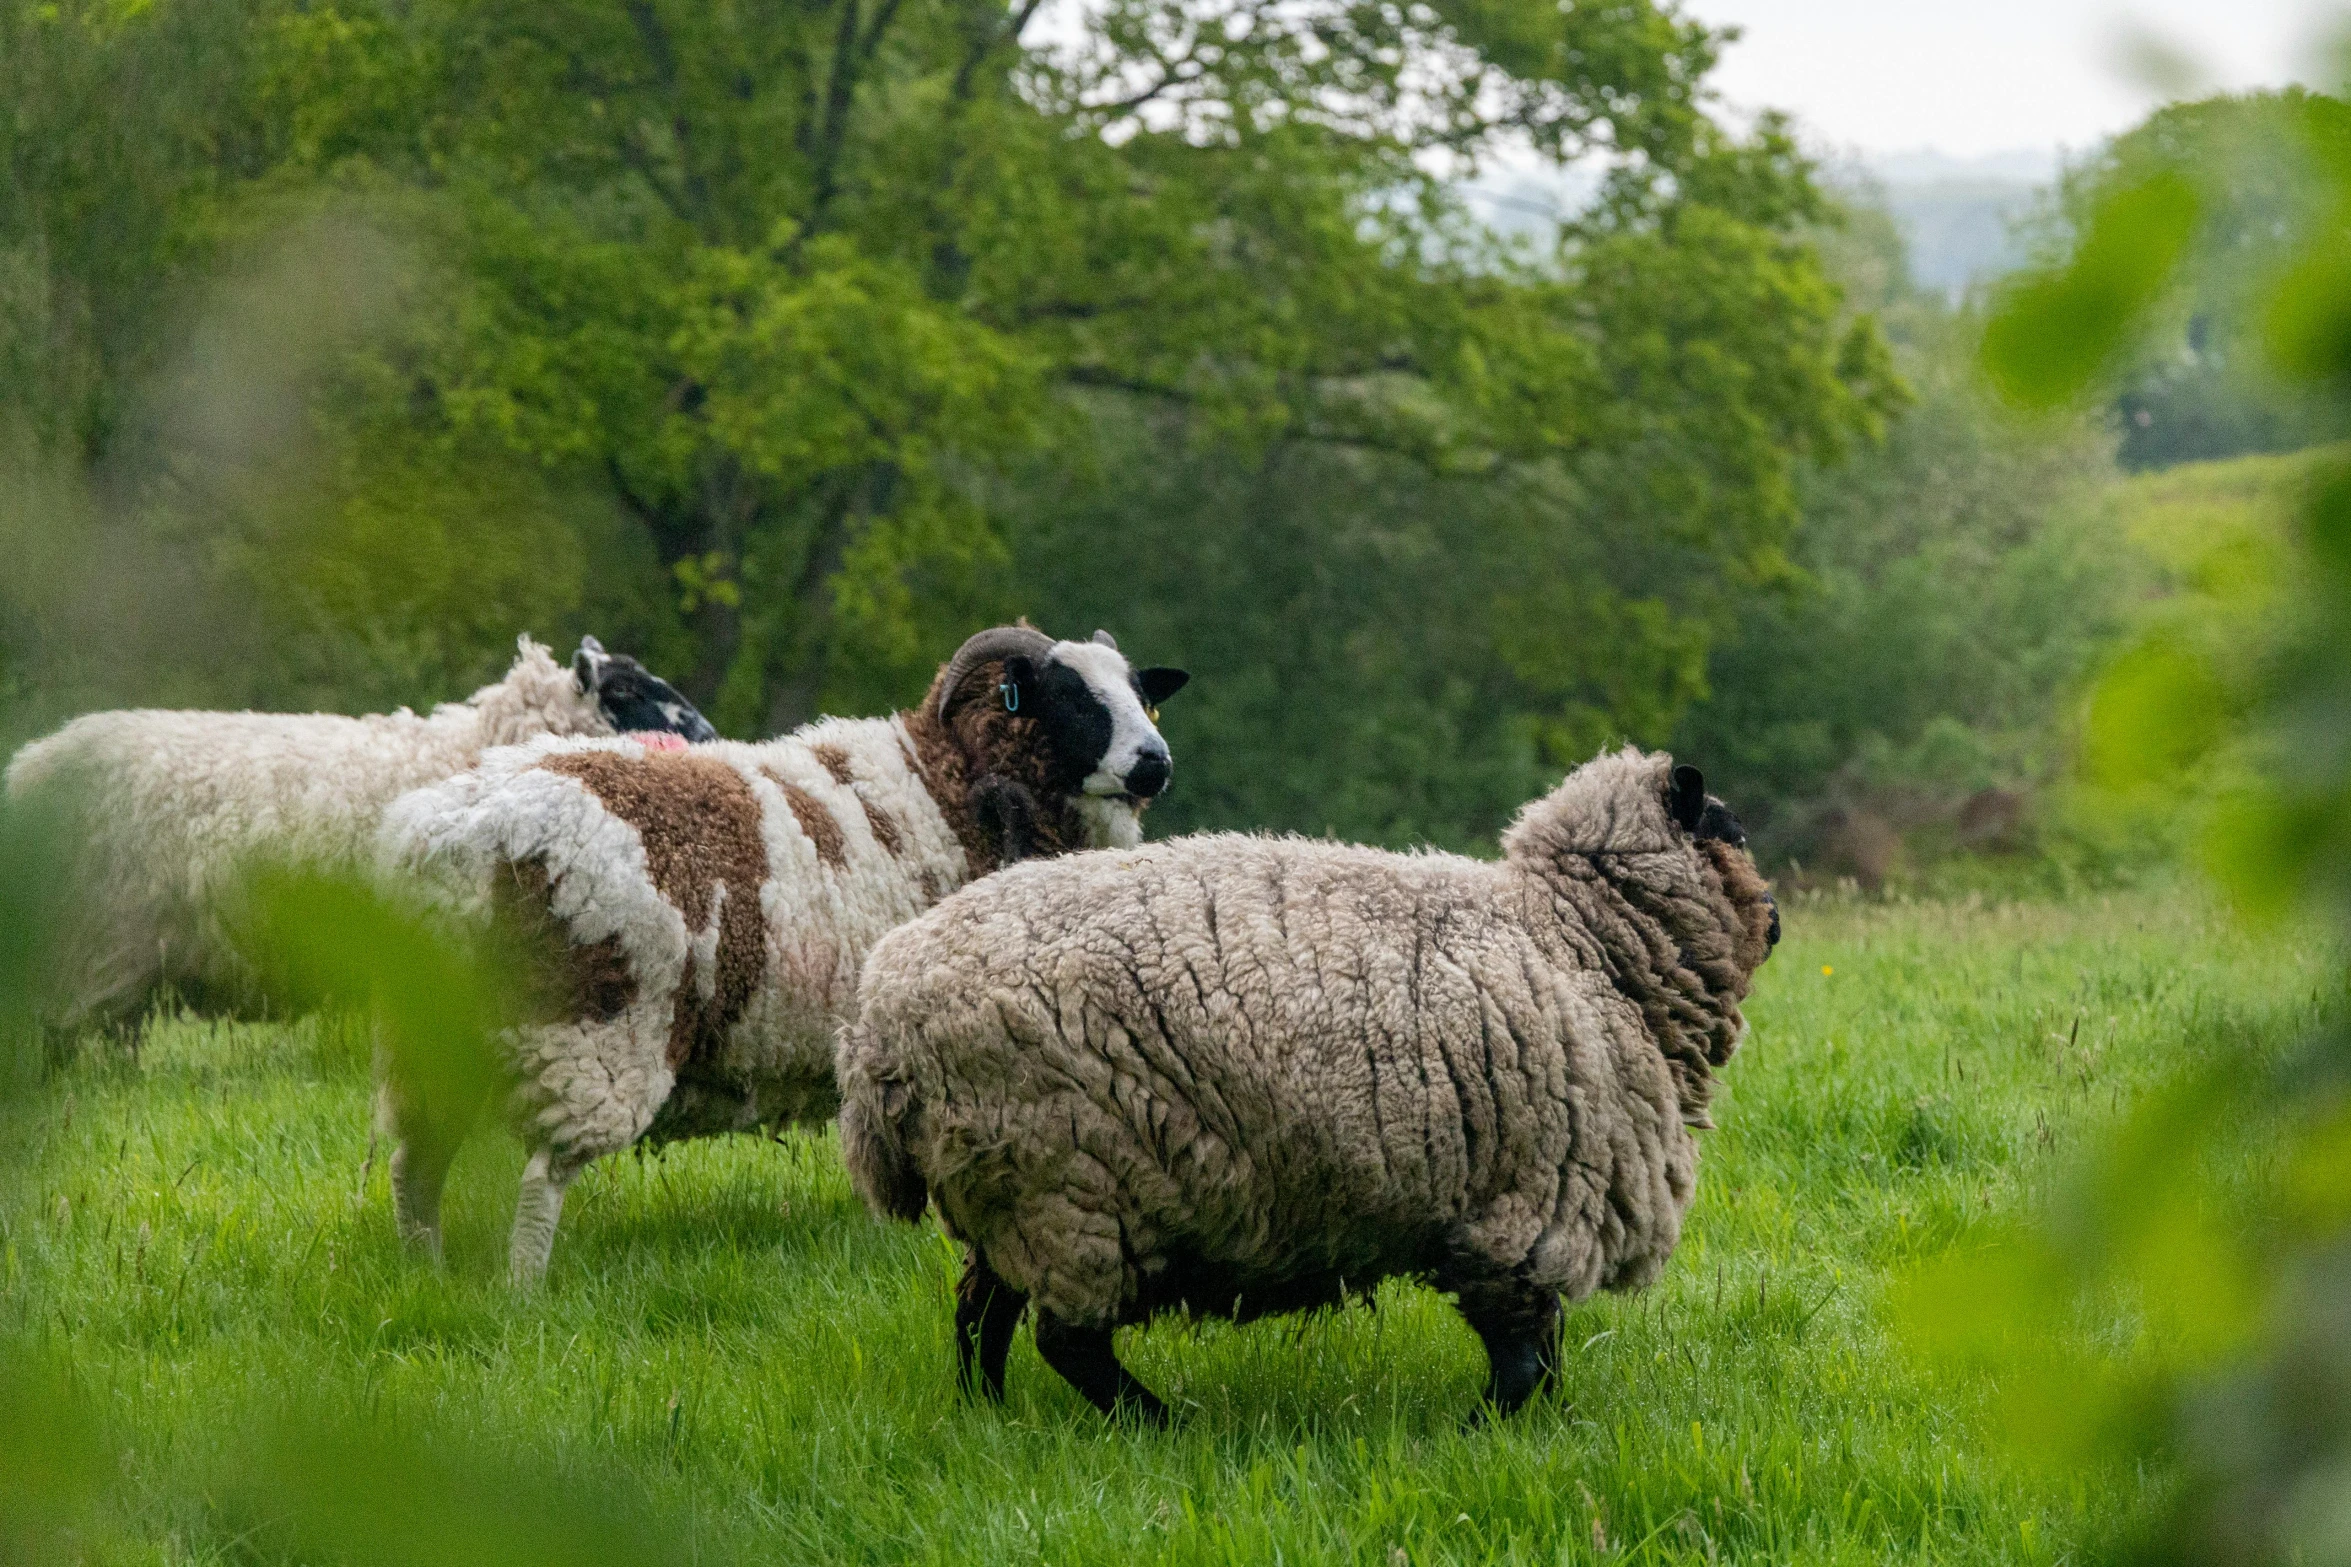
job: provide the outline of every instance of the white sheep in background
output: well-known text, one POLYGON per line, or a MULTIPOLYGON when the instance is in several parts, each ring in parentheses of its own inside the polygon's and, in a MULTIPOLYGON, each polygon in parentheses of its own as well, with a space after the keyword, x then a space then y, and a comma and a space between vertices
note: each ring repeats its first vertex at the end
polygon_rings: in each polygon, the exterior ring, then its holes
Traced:
MULTIPOLYGON (((1056 642, 1022 625, 992 629, 967 640, 917 708, 888 718, 828 719, 762 744, 722 743, 663 753, 628 741, 543 743, 487 754, 477 770, 404 796, 387 812, 380 841, 386 869, 423 887, 460 915, 499 909, 541 944, 543 1014, 502 1040, 512 1119, 531 1149, 514 1222, 510 1270, 524 1284, 543 1276, 567 1184, 591 1161, 642 1139, 653 1142, 824 1119, 835 1110, 834 1029, 854 1008, 859 965, 872 942, 975 877, 1025 856, 1140 841, 1139 809, 1167 784, 1171 761, 1149 710, 1186 681, 1179 669, 1132 670, 1106 632, 1089 642, 1056 642)), ((480 1106, 436 1103, 392 1061, 380 1109, 397 1141, 392 1166, 396 1218, 407 1241, 437 1257, 442 1180, 480 1106)))
POLYGON ((526 634, 508 675, 461 702, 371 716, 148 710, 88 714, 18 751, 4 775, 9 802, 56 807, 73 824, 75 884, 50 1016, 68 1028, 124 1016, 166 984, 232 1001, 248 978, 224 924, 224 897, 247 866, 263 861, 353 869, 368 865, 382 809, 402 792, 471 768, 485 749, 547 735, 591 736, 659 729, 702 740, 715 733, 689 702, 632 658, 611 654, 587 637, 568 670, 526 634))

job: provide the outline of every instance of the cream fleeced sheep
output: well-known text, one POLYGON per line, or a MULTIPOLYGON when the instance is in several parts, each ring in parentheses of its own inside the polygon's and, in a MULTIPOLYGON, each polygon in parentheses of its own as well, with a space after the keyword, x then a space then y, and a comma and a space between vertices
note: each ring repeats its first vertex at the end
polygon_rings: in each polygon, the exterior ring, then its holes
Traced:
POLYGON ((485 749, 545 735, 611 735, 617 714, 630 727, 660 726, 702 736, 711 732, 689 703, 638 664, 587 639, 570 669, 526 635, 507 675, 461 702, 378 715, 132 710, 86 714, 18 752, 6 771, 5 788, 11 802, 49 803, 65 814, 75 831, 74 892, 51 1015, 69 1027, 124 1014, 166 982, 228 998, 238 993, 246 974, 224 922, 224 896, 246 868, 261 860, 353 869, 369 865, 382 809, 402 792, 470 768, 485 749))
POLYGON ((842 1141, 854 1181, 877 1211, 915 1219, 928 1201, 969 1252, 956 1315, 963 1378, 1000 1397, 1005 1353, 1021 1313, 1034 1302, 1039 1353, 1098 1407, 1164 1419, 1164 1406, 1114 1358, 1111 1330, 1169 1308, 1242 1318, 1333 1303, 1393 1275, 1419 1276, 1452 1293, 1489 1352, 1491 1402, 1514 1409, 1551 1376, 1559 1299, 1648 1283, 1674 1249, 1694 1187, 1696 1143, 1714 1078, 1744 1029, 1738 1005, 1777 932, 1777 915, 1733 818, 1690 769, 1630 750, 1592 761, 1518 816, 1497 863, 1253 836, 1213 835, 1016 867, 960 893, 879 943, 866 964, 859 1019, 841 1039, 842 1141))
MULTIPOLYGON (((658 752, 630 741, 547 743, 489 753, 477 770, 405 796, 387 813, 380 840, 384 865, 460 916, 502 912, 537 943, 544 1013, 502 1039, 511 1119, 530 1147, 512 1235, 510 1270, 525 1285, 544 1275, 567 1184, 592 1160, 632 1145, 824 1119, 837 1108, 832 1045, 871 943, 975 876, 1026 855, 1140 840, 1139 809, 1167 783, 1170 759, 1148 710, 1185 681, 1180 670, 1132 670, 1108 637, 1057 643, 1024 625, 983 632, 966 642, 919 707, 889 718, 823 720, 782 739, 658 752)), ((409 1243, 437 1257, 442 1182, 478 1107, 437 1103, 391 1061, 381 1108, 397 1143, 391 1165, 397 1222, 409 1243)))

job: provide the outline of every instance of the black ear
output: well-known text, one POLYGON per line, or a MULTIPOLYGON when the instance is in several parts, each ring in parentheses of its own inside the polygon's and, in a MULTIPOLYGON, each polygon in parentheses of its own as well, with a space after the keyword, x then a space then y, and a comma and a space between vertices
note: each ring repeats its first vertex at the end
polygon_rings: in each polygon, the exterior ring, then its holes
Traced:
POLYGON ((1019 712, 1036 680, 1035 664, 1026 654, 1014 653, 1004 658, 1002 687, 997 694, 998 700, 1007 711, 1019 712))
POLYGON ((1187 671, 1170 667, 1154 666, 1137 671, 1135 678, 1146 705, 1156 707, 1184 687, 1190 678, 1187 671))
POLYGON ((1670 815, 1686 830, 1695 830, 1704 812, 1706 801, 1705 782, 1698 769, 1683 764, 1673 770, 1667 799, 1670 815))

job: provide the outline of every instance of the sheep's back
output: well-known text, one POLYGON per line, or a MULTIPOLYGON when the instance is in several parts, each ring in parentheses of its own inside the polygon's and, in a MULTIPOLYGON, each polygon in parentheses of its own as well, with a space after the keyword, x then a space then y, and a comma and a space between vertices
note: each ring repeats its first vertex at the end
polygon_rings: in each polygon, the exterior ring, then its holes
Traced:
POLYGON ((854 1002, 859 969, 872 942, 964 879, 963 851, 912 770, 893 720, 831 721, 786 739, 652 751, 631 740, 546 741, 488 752, 477 770, 401 798, 386 816, 381 850, 390 869, 413 877, 450 908, 478 915, 505 899, 548 932, 560 974, 544 1024, 518 1041, 526 1076, 562 1070, 565 1057, 591 1045, 579 1028, 613 1022, 660 1058, 642 1065, 643 1081, 692 1080, 726 1089, 697 1109, 681 1100, 656 1135, 687 1135, 755 1119, 795 1119, 832 1108, 832 1032, 854 1002))
MULTIPOLYGON (((1140 1269, 1121 1288, 1147 1300, 1158 1263, 1272 1291, 1281 1280, 1421 1270, 1464 1242, 1526 1257, 1562 1221, 1606 1227, 1609 1203, 1629 1181, 1643 1210, 1676 1207, 1665 1175, 1685 1145, 1662 1063, 1639 1035, 1637 1015, 1526 917, 1523 883, 1509 868, 1438 855, 1395 855, 1303 841, 1219 836, 1012 868, 964 893, 877 947, 867 973, 867 1010, 849 1048, 869 1053, 862 1076, 905 1083, 922 1121, 913 1137, 943 1211, 960 1231, 1002 1229, 1030 1192, 1058 1192, 1079 1226, 1109 1226, 1140 1269)), ((1562 1288, 1592 1289, 1616 1266, 1595 1246, 1547 1256, 1562 1288)), ((1012 1267, 1055 1248, 1011 1237, 1012 1267)))
POLYGON ((370 717, 130 710, 86 715, 23 752, 11 770, 12 792, 53 794, 82 821, 100 880, 138 888, 146 899, 201 902, 238 865, 256 856, 347 865, 363 861, 382 808, 401 792, 467 765, 472 756, 467 724, 400 713, 370 717))

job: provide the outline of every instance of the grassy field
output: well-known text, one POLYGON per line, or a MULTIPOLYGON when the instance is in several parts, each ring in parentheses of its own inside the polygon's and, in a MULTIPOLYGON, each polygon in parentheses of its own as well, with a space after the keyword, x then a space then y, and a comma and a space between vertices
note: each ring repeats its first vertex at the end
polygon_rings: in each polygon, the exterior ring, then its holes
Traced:
POLYGON ((2225 1035, 2285 1042, 2334 959, 2311 939, 2245 935, 2197 898, 2142 895, 2059 905, 1793 904, 1707 1142, 1689 1237, 1658 1288, 1573 1310, 1563 1391, 1501 1429, 1463 1429, 1483 1371, 1474 1341, 1439 1296, 1391 1285, 1371 1308, 1242 1329, 1161 1325, 1129 1341, 1133 1363, 1190 1417, 1169 1436, 1110 1429, 1018 1343, 1006 1408, 967 1407, 952 1394, 948 1291, 955 1259, 935 1229, 879 1226, 853 1200, 829 1135, 709 1143, 597 1167, 575 1189, 544 1296, 518 1300, 499 1277, 518 1154, 503 1138, 478 1139, 453 1177, 447 1273, 420 1271, 395 1244, 381 1158, 371 1160, 364 1055, 345 1028, 155 1023, 135 1047, 96 1043, 50 1085, 4 1211, 4 1329, 70 1368, 74 1401, 105 1428, 110 1480, 85 1556, 180 1561, 276 1560, 290 1550, 208 1484, 218 1455, 245 1439, 255 1400, 287 1399, 310 1416, 385 1418, 446 1443, 642 1489, 692 1560, 1090 1562, 2065 1561, 2132 1504, 2144 1477, 2087 1474, 2058 1489, 2014 1478, 1981 1428, 1982 1388, 1917 1365, 1886 1318, 1889 1283, 1984 1218, 2016 1211, 2084 1138, 2225 1035))

